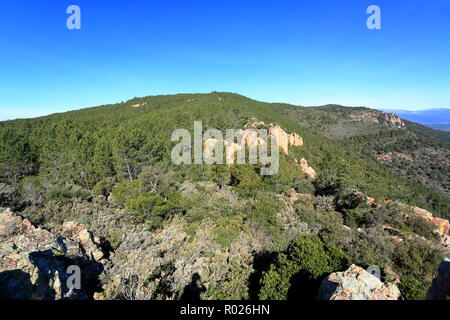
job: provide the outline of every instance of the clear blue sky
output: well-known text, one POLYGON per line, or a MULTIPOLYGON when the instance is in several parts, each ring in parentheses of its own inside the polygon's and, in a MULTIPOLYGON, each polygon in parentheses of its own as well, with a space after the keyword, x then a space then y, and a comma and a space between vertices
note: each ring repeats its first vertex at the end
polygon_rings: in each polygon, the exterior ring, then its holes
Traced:
POLYGON ((0 119, 27 117, 121 101, 137 96, 186 92, 232 91, 263 101, 278 101, 304 105, 319 105, 329 103, 375 107, 412 109, 450 106, 450 0, 336 0, 256 1, 212 0, 208 1, 80 0, 2 0, 0 4, 0 119), (382 12, 382 30, 367 30, 366 25, 366 9, 371 4, 380 5, 382 12), (74 3, 81 7, 81 30, 67 30, 66 25, 66 7, 74 3))

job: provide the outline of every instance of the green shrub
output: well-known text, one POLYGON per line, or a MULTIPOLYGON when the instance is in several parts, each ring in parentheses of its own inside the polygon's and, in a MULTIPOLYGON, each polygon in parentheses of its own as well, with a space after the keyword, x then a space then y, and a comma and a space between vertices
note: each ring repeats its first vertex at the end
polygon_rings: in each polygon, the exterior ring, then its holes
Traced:
POLYGON ((68 203, 72 201, 77 198, 85 200, 90 197, 89 191, 85 190, 78 186, 74 185, 64 185, 66 186, 54 187, 48 191, 46 197, 46 201, 48 202, 52 201, 62 203, 68 203))
POLYGON ((435 233, 436 229, 437 229, 435 225, 433 223, 429 222, 424 219, 420 217, 415 216, 411 216, 407 219, 406 219, 405 223, 409 230, 413 232, 418 235, 422 236, 430 240, 437 240, 439 239, 439 235, 435 233))
POLYGON ((276 224, 276 214, 281 208, 279 204, 275 200, 259 199, 254 205, 252 209, 248 214, 247 219, 254 224, 265 229, 265 230, 270 231, 276 224))
POLYGON ((107 177, 98 182, 94 187, 92 191, 97 196, 102 195, 106 197, 110 194, 114 187, 117 180, 113 177, 107 177))
POLYGON ((182 207, 181 202, 181 194, 179 193, 174 193, 166 202, 160 205, 155 206, 152 211, 152 214, 158 215, 162 218, 167 218, 167 217, 175 215, 176 213, 181 211, 182 207))
POLYGON ((134 197, 139 194, 139 190, 140 184, 138 180, 133 180, 133 182, 125 181, 121 182, 115 186, 112 190, 112 195, 115 202, 119 205, 125 205, 128 200, 134 197))
POLYGON ((326 246, 318 236, 303 236, 291 244, 286 253, 279 254, 276 260, 271 266, 269 271, 264 272, 261 281, 260 299, 279 300, 284 300, 288 298, 288 293, 293 296, 298 295, 301 290, 302 285, 309 286, 312 284, 317 285, 319 279, 323 276, 336 270, 340 270, 344 267, 348 260, 345 254, 335 246, 326 246))
POLYGON ((128 208, 134 213, 140 217, 146 217, 152 212, 153 208, 161 205, 164 203, 164 199, 161 196, 145 194, 142 194, 130 199, 126 202, 128 208))
POLYGON ((229 217, 218 220, 214 229, 213 230, 213 235, 216 241, 224 247, 228 248, 231 244, 242 231, 245 230, 245 226, 241 217, 237 216, 232 216, 234 217, 229 217))
POLYGON ((296 178, 293 183, 293 187, 298 193, 309 194, 314 194, 315 190, 315 188, 311 180, 307 179, 296 178))
POLYGON ((343 212, 344 224, 352 228, 356 228, 365 226, 370 224, 371 220, 371 216, 372 214, 371 209, 364 208, 358 209, 360 208, 356 209, 347 209, 343 210, 343 212))
POLYGON ((161 167, 157 166, 148 166, 143 169, 139 176, 139 180, 143 191, 146 192, 159 195, 165 197, 169 197, 177 191, 179 183, 178 182, 179 178, 177 174, 172 170, 166 171, 161 167))
POLYGON ((317 196, 318 195, 322 195, 326 196, 339 194, 338 193, 341 187, 341 184, 339 180, 334 172, 329 172, 327 173, 320 173, 314 181, 313 184, 315 188, 317 196))
POLYGON ((45 196, 45 190, 41 182, 41 178, 38 176, 31 176, 23 178, 19 186, 19 191, 22 196, 22 200, 31 205, 36 206, 40 205, 43 203, 45 196))
POLYGON ((409 300, 425 300, 427 291, 430 285, 430 282, 425 281, 416 277, 409 275, 404 275, 400 280, 399 289, 404 299, 409 300))

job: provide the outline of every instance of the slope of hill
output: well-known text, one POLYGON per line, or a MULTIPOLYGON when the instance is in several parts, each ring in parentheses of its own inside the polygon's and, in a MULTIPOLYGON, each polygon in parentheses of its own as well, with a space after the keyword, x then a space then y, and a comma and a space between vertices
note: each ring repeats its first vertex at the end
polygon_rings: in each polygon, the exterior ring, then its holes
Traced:
POLYGON ((357 149, 360 153, 364 153, 390 169, 411 181, 415 181, 437 191, 448 198, 450 194, 450 133, 434 130, 419 124, 402 120, 393 115, 386 117, 382 112, 365 108, 351 108, 339 106, 320 107, 303 109, 292 109, 289 114, 296 119, 304 126, 314 129, 331 138, 337 139, 351 149, 357 149))
POLYGON ((425 125, 433 128, 446 131, 450 131, 450 109, 446 108, 437 108, 435 109, 430 109, 410 111, 408 110, 382 109, 382 111, 394 113, 402 118, 407 120, 425 125))
POLYGON ((448 250, 448 221, 435 217, 449 218, 448 180, 443 178, 447 171, 449 147, 446 133, 432 130, 380 112, 363 108, 353 109, 337 106, 309 108, 259 102, 236 94, 215 92, 209 94, 185 94, 136 98, 123 103, 80 110, 33 119, 0 122, 0 206, 10 207, 35 224, 60 234, 64 222, 93 230, 98 237, 95 242, 107 251, 99 259, 105 268, 99 279, 103 289, 96 297, 112 299, 169 299, 186 297, 191 282, 203 282, 198 294, 207 299, 260 299, 315 298, 321 278, 332 272, 344 270, 352 264, 362 266, 377 265, 383 269, 383 281, 401 280, 400 290, 406 299, 423 299, 435 270, 448 250), (174 165, 171 160, 173 130, 181 127, 193 132, 194 121, 203 121, 203 128, 238 129, 257 123, 263 127, 279 126, 283 132, 301 135, 303 143, 290 144, 288 153, 280 152, 280 169, 278 175, 260 176, 261 165, 174 165), (394 157, 411 164, 404 173, 394 157), (422 173, 406 174, 425 165, 422 173), (425 156, 420 165, 416 158, 425 156))

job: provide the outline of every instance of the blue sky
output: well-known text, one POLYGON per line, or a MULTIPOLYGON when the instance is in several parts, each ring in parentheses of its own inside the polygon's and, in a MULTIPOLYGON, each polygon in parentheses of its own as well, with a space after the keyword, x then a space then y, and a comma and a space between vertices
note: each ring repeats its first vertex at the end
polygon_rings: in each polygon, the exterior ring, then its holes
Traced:
POLYGON ((231 91, 264 101, 279 101, 302 105, 318 105, 332 103, 355 106, 414 109, 450 107, 450 1, 446 0, 369 0, 238 1, 104 0, 33 0, 0 1, 0 120, 34 116, 127 100, 135 96, 192 92, 231 91), (366 8, 372 4, 381 6, 382 30, 367 30, 366 25, 366 8), (66 26, 66 9, 71 3, 81 7, 81 30, 68 30, 66 26))

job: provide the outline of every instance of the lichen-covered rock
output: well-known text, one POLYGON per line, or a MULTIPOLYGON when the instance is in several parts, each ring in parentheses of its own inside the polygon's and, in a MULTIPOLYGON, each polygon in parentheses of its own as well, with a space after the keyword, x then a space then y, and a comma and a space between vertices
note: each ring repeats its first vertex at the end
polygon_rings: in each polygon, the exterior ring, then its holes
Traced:
POLYGON ((390 283, 385 284, 376 277, 372 275, 365 270, 353 264, 349 269, 344 272, 339 272, 333 273, 323 280, 321 284, 317 298, 320 300, 397 300, 400 296, 400 291, 394 284, 390 283))
POLYGON ((214 224, 209 221, 203 222, 194 235, 189 238, 184 230, 185 226, 180 220, 174 219, 171 224, 159 232, 152 233, 139 226, 135 226, 130 229, 111 259, 112 264, 106 268, 102 276, 105 291, 96 297, 100 299, 179 299, 191 281, 194 275, 199 276, 203 284, 210 291, 201 293, 203 299, 212 299, 217 292, 226 292, 229 297, 235 299, 247 298, 248 290, 246 282, 252 272, 253 252, 260 250, 258 235, 240 234, 229 248, 225 248, 215 241, 213 236, 214 224), (234 274, 229 274, 232 269, 234 274))
POLYGON ((432 284, 427 294, 427 300, 450 300, 450 259, 447 258, 443 260, 438 269, 438 273, 435 279, 433 279, 432 284))
POLYGON ((29 220, 25 219, 9 210, 0 213, 0 299, 86 299, 93 294, 95 279, 101 271, 102 266, 86 255, 86 249, 79 240, 57 236, 46 230, 34 227, 29 220), (73 273, 67 273, 67 268, 72 265, 77 265, 81 271, 81 281, 82 285, 80 289, 70 290, 66 282, 73 273))

